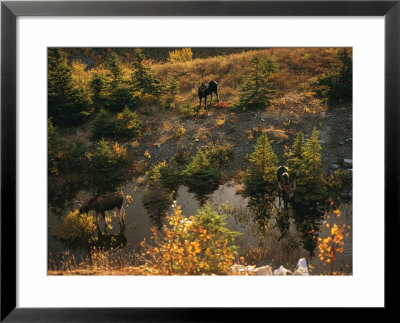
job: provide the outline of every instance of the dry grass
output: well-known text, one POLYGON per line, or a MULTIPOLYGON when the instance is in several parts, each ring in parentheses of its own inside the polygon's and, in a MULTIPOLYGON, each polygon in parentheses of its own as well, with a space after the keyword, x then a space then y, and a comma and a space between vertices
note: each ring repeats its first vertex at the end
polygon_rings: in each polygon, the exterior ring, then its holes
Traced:
MULTIPOLYGON (((329 68, 330 64, 334 62, 338 49, 334 48, 269 48, 267 49, 259 49, 231 55, 211 57, 202 59, 195 59, 189 62, 173 63, 168 62, 163 64, 150 62, 152 72, 163 82, 167 83, 169 79, 175 78, 179 81, 181 92, 176 99, 176 104, 182 104, 188 100, 193 103, 197 103, 197 93, 193 85, 199 86, 201 82, 207 82, 212 79, 218 82, 221 101, 231 101, 235 100, 240 89, 242 78, 253 57, 258 56, 262 58, 273 57, 279 65, 279 71, 271 77, 277 92, 276 98, 284 98, 288 93, 297 92, 303 94, 303 101, 309 99, 310 87, 309 83, 314 78, 320 75, 329 68)), ((85 72, 85 65, 78 62, 72 62, 72 68, 74 79, 87 90, 90 78, 96 74, 105 76, 107 72, 102 65, 85 72)), ((123 64, 122 68, 125 81, 130 81, 132 72, 130 64, 123 64)), ((281 107, 286 104, 276 105, 281 107)))

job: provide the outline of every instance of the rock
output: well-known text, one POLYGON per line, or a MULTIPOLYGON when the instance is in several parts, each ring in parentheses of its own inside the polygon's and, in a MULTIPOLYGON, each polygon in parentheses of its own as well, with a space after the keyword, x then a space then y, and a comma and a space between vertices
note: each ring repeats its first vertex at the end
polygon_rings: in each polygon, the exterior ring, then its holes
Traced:
POLYGON ((341 167, 337 164, 333 164, 331 167, 332 169, 336 169, 335 170, 340 168, 341 167))
POLYGON ((197 138, 194 139, 196 140, 194 141, 199 142, 199 139, 197 138))
POLYGON ((235 264, 230 267, 233 273, 238 274, 248 274, 249 272, 253 272, 254 270, 253 266, 247 266, 236 264, 235 264))
POLYGON ((294 275, 309 276, 309 274, 306 259, 304 258, 302 258, 298 261, 294 275))
POLYGON ((255 275, 269 276, 273 275, 272 268, 271 266, 267 265, 268 266, 259 267, 254 269, 253 271, 255 275))
POLYGON ((347 168, 352 168, 352 159, 344 159, 344 167, 347 168))
POLYGON ((236 264, 235 264, 230 267, 232 271, 232 272, 237 274, 245 272, 245 266, 236 264))
POLYGON ((293 275, 293 273, 287 269, 285 268, 281 265, 278 269, 274 270, 274 275, 293 275))
POLYGON ((339 142, 339 145, 344 145, 344 143, 343 142, 339 142))

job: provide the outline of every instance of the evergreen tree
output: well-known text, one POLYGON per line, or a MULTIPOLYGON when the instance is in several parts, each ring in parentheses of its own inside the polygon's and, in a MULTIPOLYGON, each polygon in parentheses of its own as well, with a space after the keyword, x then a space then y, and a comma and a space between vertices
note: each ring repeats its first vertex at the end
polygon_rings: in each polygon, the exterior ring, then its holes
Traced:
POLYGON ((143 62, 145 58, 141 49, 135 49, 135 59, 133 63, 132 84, 132 89, 135 96, 137 96, 142 103, 148 103, 153 102, 158 100, 163 92, 164 86, 155 76, 151 71, 150 67, 146 66, 143 62))
POLYGON ((175 107, 174 100, 175 102, 175 98, 180 92, 180 88, 179 81, 174 78, 170 78, 165 88, 163 102, 165 108, 170 109, 171 109, 175 107))
POLYGON ((290 174, 291 178, 295 180, 297 176, 297 173, 300 168, 302 163, 303 155, 305 148, 304 135, 302 132, 298 132, 295 140, 292 147, 291 151, 289 152, 288 159, 288 167, 290 171, 290 174))
POLYGON ((272 141, 270 141, 266 133, 263 133, 257 140, 254 151, 249 157, 250 164, 246 171, 244 179, 244 188, 242 195, 250 199, 249 206, 252 210, 258 223, 264 223, 270 216, 272 208, 272 204, 277 192, 276 173, 276 166, 278 159, 272 148, 272 141))
POLYGON ((109 86, 111 90, 111 91, 115 91, 122 86, 123 82, 123 74, 121 66, 117 56, 116 53, 112 53, 109 57, 107 61, 105 62, 105 66, 108 72, 107 75, 108 80, 109 78, 109 86))
POLYGON ((122 112, 117 114, 116 123, 115 121, 116 130, 116 134, 118 138, 125 139, 134 139, 140 134, 141 130, 141 123, 136 112, 132 111, 126 107, 122 112))
POLYGON ((122 111, 124 107, 134 108, 135 104, 133 97, 128 85, 125 81, 123 77, 123 72, 118 57, 115 53, 112 53, 109 58, 105 64, 106 69, 108 70, 107 76, 108 82, 108 106, 111 110, 118 111, 122 111))
POLYGON ((212 193, 218 188, 219 184, 219 179, 221 178, 222 174, 220 170, 212 166, 211 163, 204 153, 200 150, 198 150, 192 161, 182 173, 184 182, 189 189, 189 191, 194 193, 196 197, 199 201, 202 206, 205 202, 207 195, 212 193))
POLYGON ((311 85, 316 96, 324 100, 329 105, 347 103, 352 103, 352 59, 347 49, 343 48, 338 52, 337 59, 338 63, 332 64, 329 71, 315 81, 311 83, 311 85))
POLYGON ((107 110, 101 109, 98 113, 95 120, 94 121, 92 127, 92 139, 96 140, 100 140, 102 138, 107 138, 111 139, 115 138, 116 134, 116 128, 115 121, 107 110))
POLYGON ((66 55, 62 49, 56 48, 48 48, 48 116, 56 126, 65 126, 82 123, 89 114, 89 103, 88 98, 83 91, 74 84, 72 76, 71 68, 68 64, 66 55))
POLYGON ((164 185, 161 172, 160 173, 161 167, 156 167, 146 174, 148 178, 147 184, 143 195, 142 200, 143 205, 151 219, 154 225, 156 225, 160 231, 162 227, 162 222, 171 204, 173 193, 164 185))
POLYGON ((262 61, 258 56, 254 56, 251 61, 250 66, 247 73, 244 77, 244 83, 241 88, 239 101, 234 104, 233 108, 242 110, 263 109, 269 105, 273 94, 276 92, 273 88, 273 84, 269 80, 270 76, 278 70, 278 65, 272 58, 268 58, 262 61))
POLYGON ((323 171, 323 167, 321 153, 322 148, 319 137, 319 131, 315 128, 314 128, 310 138, 305 141, 304 152, 303 150, 301 163, 299 168, 296 172, 296 189, 294 199, 296 204, 301 204, 306 207, 316 208, 317 204, 324 203, 326 196, 327 189, 323 171))
POLYGON ((105 79, 101 76, 97 74, 95 74, 91 79, 89 83, 91 93, 91 97, 92 101, 95 111, 100 111, 100 109, 104 109, 107 108, 107 96, 106 83, 105 79))
POLYGON ((123 171, 120 164, 120 160, 117 160, 110 147, 107 141, 101 139, 97 144, 96 149, 94 153, 90 158, 92 179, 92 183, 94 190, 98 193, 113 192, 123 181, 123 171))

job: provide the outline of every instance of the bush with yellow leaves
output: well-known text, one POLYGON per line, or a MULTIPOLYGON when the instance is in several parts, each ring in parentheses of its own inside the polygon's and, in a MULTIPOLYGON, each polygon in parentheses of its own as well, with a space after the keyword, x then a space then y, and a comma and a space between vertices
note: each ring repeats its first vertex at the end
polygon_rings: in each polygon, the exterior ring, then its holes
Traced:
POLYGON ((62 220, 60 224, 57 225, 52 228, 53 233, 53 237, 57 240, 61 242, 69 248, 74 249, 74 250, 79 248, 83 249, 87 249, 91 244, 91 240, 96 229, 95 222, 93 216, 85 213, 80 213, 76 208, 74 211, 70 211, 62 220))
POLYGON ((152 243, 148 244, 144 239, 140 244, 144 250, 142 256, 148 268, 152 268, 152 273, 156 275, 212 275, 210 274, 222 275, 229 274, 231 265, 232 265, 237 255, 237 247, 231 243, 240 233, 232 231, 225 227, 224 221, 226 217, 212 210, 211 206, 207 204, 199 210, 195 216, 185 217, 182 213, 181 208, 174 203, 172 215, 167 216, 167 221, 168 225, 163 225, 163 235, 159 234, 156 228, 152 228, 152 243))
POLYGON ((170 52, 169 53, 168 61, 172 63, 190 62, 192 59, 193 54, 191 48, 184 48, 180 49, 177 49, 170 52))
MULTIPOLYGON (((351 228, 340 220, 337 224, 332 222, 326 224, 326 228, 331 230, 329 235, 325 238, 318 238, 318 242, 319 258, 322 263, 330 267, 330 275, 335 275, 334 266, 336 259, 336 255, 344 252, 344 236, 346 235, 345 230, 351 228)), ((333 210, 334 216, 338 219, 341 215, 340 210, 333 210)))

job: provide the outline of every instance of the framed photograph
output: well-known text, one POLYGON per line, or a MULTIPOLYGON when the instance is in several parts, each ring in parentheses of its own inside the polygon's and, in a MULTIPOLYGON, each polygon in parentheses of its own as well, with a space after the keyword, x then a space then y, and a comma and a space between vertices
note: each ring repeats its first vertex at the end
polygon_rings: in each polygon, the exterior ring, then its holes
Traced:
POLYGON ((1 159, 1 320, 6 322, 29 321, 164 321, 235 320, 236 313, 277 308, 369 308, 392 309, 386 278, 395 276, 390 256, 397 253, 392 239, 398 231, 398 143, 399 27, 400 3, 394 1, 77 1, 3 1, 1 8, 1 159))

